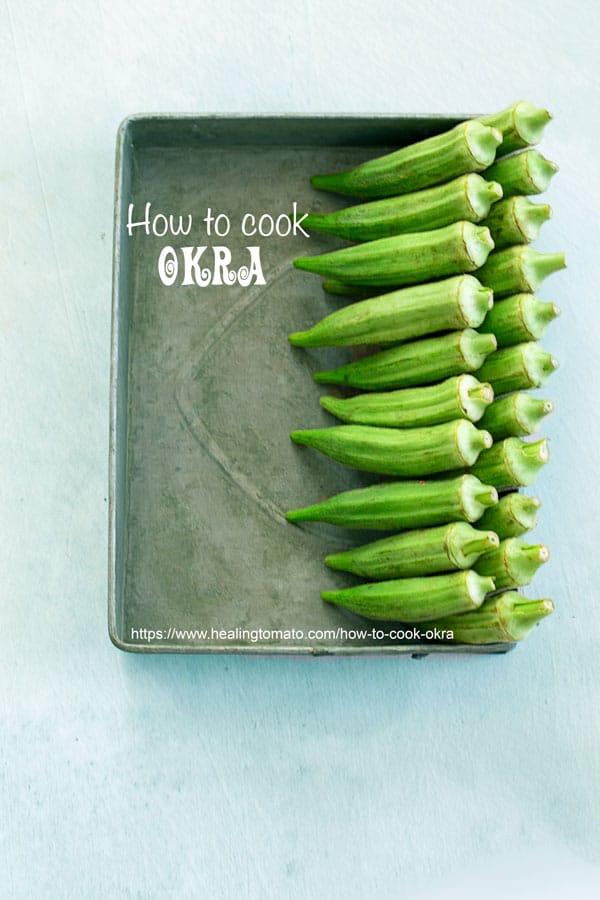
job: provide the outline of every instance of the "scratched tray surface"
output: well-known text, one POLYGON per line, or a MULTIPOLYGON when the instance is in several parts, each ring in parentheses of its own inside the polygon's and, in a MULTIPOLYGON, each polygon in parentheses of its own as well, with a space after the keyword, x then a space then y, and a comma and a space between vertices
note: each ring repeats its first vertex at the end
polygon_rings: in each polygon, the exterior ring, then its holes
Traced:
POLYGON ((199 119, 191 117, 133 117, 121 127, 117 177, 111 459, 111 548, 109 622, 111 637, 120 648, 139 651, 324 653, 449 652, 467 648, 390 639, 388 624, 375 625, 385 636, 355 633, 374 625, 320 601, 319 591, 356 583, 357 578, 328 570, 321 561, 327 552, 375 539, 374 532, 357 533, 324 525, 293 526, 284 520, 284 511, 375 480, 290 442, 292 428, 325 426, 333 423, 317 402, 323 389, 312 381, 312 372, 347 361, 348 350, 306 350, 289 347, 287 333, 308 327, 341 303, 323 293, 318 278, 291 268, 294 256, 325 251, 340 244, 330 237, 244 238, 239 227, 245 213, 279 215, 293 208, 332 210, 344 202, 310 189, 309 174, 351 165, 409 139, 447 127, 445 120, 315 119, 199 119), (207 286, 163 285, 156 270, 159 253, 168 244, 173 247, 209 245, 207 265, 212 258, 212 244, 230 248, 233 269, 248 262, 247 245, 259 245, 266 286, 207 286), (190 235, 156 237, 137 227, 130 238, 125 231, 128 205, 134 203, 134 220, 141 220, 148 201, 152 212, 194 218, 190 235), (202 218, 208 207, 229 217, 233 226, 225 238, 207 238, 202 218))

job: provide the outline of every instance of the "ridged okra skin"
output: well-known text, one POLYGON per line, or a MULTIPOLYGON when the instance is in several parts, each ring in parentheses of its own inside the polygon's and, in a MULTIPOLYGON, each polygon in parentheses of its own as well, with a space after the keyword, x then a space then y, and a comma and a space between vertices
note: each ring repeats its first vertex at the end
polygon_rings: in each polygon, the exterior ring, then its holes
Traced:
POLYGON ((322 275, 328 278, 359 285, 400 287, 472 271, 482 266, 494 246, 489 231, 486 227, 463 221, 438 229, 379 239, 314 256, 299 258, 293 261, 296 268, 322 275))
POLYGON ((327 556, 325 562, 329 567, 376 580, 421 576, 471 568, 481 555, 499 546, 498 536, 493 531, 479 531, 466 522, 455 522, 448 525, 427 529, 420 529, 402 533, 348 551, 327 556))
POLYGON ((337 310, 306 331, 289 334, 289 342, 296 346, 346 346, 410 340, 436 332, 480 326, 493 304, 493 292, 488 288, 484 288, 474 276, 463 275, 440 281, 409 287, 349 305, 337 310))
POLYGON ((315 373, 314 380, 320 383, 339 384, 373 391, 428 385, 457 374, 480 370, 487 356, 495 351, 497 344, 493 334, 481 334, 471 329, 466 329, 438 337, 426 338, 399 345, 329 371, 315 373))
POLYGON ((480 426, 491 433, 495 442, 511 436, 516 437, 533 434, 539 430, 545 417, 554 411, 552 401, 538 398, 522 391, 504 396, 498 399, 488 407, 481 421, 480 426))
POLYGON ((478 222, 487 216, 493 204, 502 197, 501 186, 473 173, 458 178, 446 184, 404 195, 370 202, 323 214, 309 214, 303 221, 303 227, 354 241, 367 241, 407 233, 413 233, 441 228, 458 221, 478 222))
POLYGON ((517 344, 540 340, 543 337, 550 323, 560 315, 560 309, 555 303, 542 301, 530 293, 520 293, 495 302, 479 328, 483 333, 494 333, 499 349, 517 344))
POLYGON ((379 287, 371 287, 356 285, 332 279, 325 279, 322 283, 322 287, 325 292, 334 296, 349 297, 355 300, 367 299, 379 295, 381 291, 379 287))
POLYGON ((490 354, 476 374, 478 378, 491 384, 497 397, 502 394, 529 388, 538 388, 544 386, 550 376, 558 367, 559 363, 552 355, 543 350, 540 345, 535 342, 527 342, 502 349, 490 354))
POLYGON ((333 459, 352 468, 379 474, 409 477, 446 472, 475 463, 481 451, 491 447, 492 439, 488 432, 479 430, 468 420, 460 419, 453 422, 421 428, 395 429, 356 425, 343 425, 326 428, 295 431, 290 435, 294 442, 318 450, 333 459))
POLYGON ((536 527, 537 517, 541 504, 538 498, 530 496, 514 491, 503 496, 498 503, 484 512, 478 523, 478 528, 487 529, 495 532, 501 540, 513 537, 518 537, 536 527))
POLYGON ((387 482, 364 488, 343 492, 317 504, 288 512, 285 517, 291 522, 322 522, 341 527, 390 531, 422 528, 458 521, 474 522, 481 518, 485 511, 498 503, 498 492, 469 473, 449 479, 387 482))
POLYGON ((552 118, 551 114, 545 109, 526 101, 518 101, 507 108, 497 113, 479 117, 479 121, 488 126, 499 130, 502 134, 502 141, 496 152, 497 157, 504 155, 531 145, 537 144, 540 140, 547 124, 552 118))
POLYGON ((549 450, 547 438, 534 442, 527 442, 515 437, 510 437, 493 445, 491 449, 483 451, 477 461, 472 468, 472 472, 484 481, 494 486, 498 489, 508 489, 513 487, 528 486, 534 481, 540 470, 549 460, 549 450))
POLYGON ((366 162, 345 172, 315 176, 310 180, 314 188, 367 199, 393 196, 421 190, 450 180, 466 173, 482 171, 491 165, 495 157, 497 147, 502 141, 502 133, 475 120, 462 123, 443 133, 412 144, 386 155, 366 162))
POLYGON ((499 546, 480 556, 473 567, 479 574, 493 577, 497 589, 529 585, 541 565, 548 561, 550 554, 548 548, 543 544, 530 545, 516 537, 503 540, 499 546))
POLYGON ((321 596, 325 601, 342 606, 364 617, 382 621, 422 622, 440 617, 466 612, 477 608, 482 604, 486 594, 494 589, 493 578, 478 576, 472 569, 451 574, 373 582, 346 589, 322 592, 321 596))
POLYGON ((537 239, 542 225, 552 216, 552 210, 549 204, 543 204, 535 203, 523 196, 515 196, 506 199, 494 205, 484 223, 490 229, 496 252, 512 245, 528 243, 537 239))
POLYGON ((558 166, 534 149, 530 149, 512 156, 497 160, 484 174, 484 178, 501 183, 504 198, 516 195, 526 195, 543 193, 549 186, 551 179, 558 170, 558 166))
POLYGON ((513 246, 492 253, 476 275, 480 281, 493 290, 495 299, 512 295, 521 292, 534 293, 549 275, 566 267, 564 253, 540 253, 527 244, 513 246))
POLYGON ((490 597, 475 611, 449 617, 434 623, 437 630, 453 631, 453 642, 480 645, 502 642, 513 642, 523 640, 540 620, 553 612, 554 606, 550 599, 527 600, 521 593, 510 591, 490 597))
POLYGON ((321 406, 341 420, 350 424, 372 425, 381 427, 412 428, 439 424, 461 418, 476 422, 481 419, 487 407, 492 403, 494 396, 493 390, 489 384, 481 383, 471 375, 463 374, 429 386, 401 390, 360 394, 354 397, 343 399, 324 395, 320 399, 321 406))

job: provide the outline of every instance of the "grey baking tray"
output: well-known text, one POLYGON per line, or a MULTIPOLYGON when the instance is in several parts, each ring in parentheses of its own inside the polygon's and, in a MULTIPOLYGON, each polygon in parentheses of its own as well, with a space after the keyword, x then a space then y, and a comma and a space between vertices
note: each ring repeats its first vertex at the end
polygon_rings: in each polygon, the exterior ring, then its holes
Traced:
MULTIPOLYGON (((503 652, 510 644, 477 648, 391 639, 388 626, 378 635, 359 636, 352 631, 374 626, 320 601, 319 590, 351 583, 353 577, 327 570, 322 561, 326 552, 376 537, 326 526, 297 527, 285 522, 284 511, 369 482, 369 478, 289 442, 290 429, 332 424, 317 402, 322 389, 310 377, 316 368, 330 368, 347 359, 346 351, 291 349, 286 334, 306 327, 333 309, 340 300, 325 296, 316 277, 292 269, 292 258, 338 246, 330 237, 245 238, 239 228, 244 213, 277 215, 289 212, 296 200, 300 209, 333 209, 344 201, 310 189, 309 174, 344 167, 452 126, 458 119, 426 116, 406 117, 173 116, 143 115, 127 118, 118 133, 113 301, 110 464, 109 634, 120 649, 142 652, 248 652, 300 654, 503 652), (266 286, 208 286, 162 284, 157 267, 160 251, 169 244, 180 256, 182 246, 227 245, 236 268, 246 262, 246 246, 259 245, 266 286), (127 234, 128 210, 134 203, 132 221, 141 221, 148 201, 154 214, 194 217, 189 236, 157 236, 140 227, 127 234), (202 220, 208 208, 227 215, 233 223, 228 237, 207 239, 202 220)), ((156 231, 161 232, 165 221, 158 218, 156 231)))

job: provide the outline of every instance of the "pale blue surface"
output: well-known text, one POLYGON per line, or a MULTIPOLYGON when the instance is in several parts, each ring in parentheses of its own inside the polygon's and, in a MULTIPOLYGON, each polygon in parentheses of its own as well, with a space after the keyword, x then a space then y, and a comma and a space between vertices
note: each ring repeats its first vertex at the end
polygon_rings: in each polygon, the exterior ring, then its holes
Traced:
POLYGON ((300 5, 243 2, 150 4, 13 2, 6 4, 0 36, 2 146, 0 168, 0 231, 2 419, 0 499, 2 522, 2 697, 0 859, 3 897, 431 898, 455 897, 590 898, 600 895, 598 806, 600 759, 598 400, 600 323, 598 225, 599 7, 591 3, 408 3, 304 0, 300 5), (554 596, 558 611, 522 646, 504 658, 311 661, 221 658, 147 658, 122 655, 109 642, 106 629, 107 420, 114 135, 122 117, 137 111, 375 111, 430 112, 493 110, 521 97, 549 106, 556 115, 541 148, 562 167, 548 196, 555 212, 538 246, 566 251, 569 264, 540 294, 561 304, 564 314, 545 342, 563 363, 549 390, 559 407, 548 427, 553 461, 538 485, 544 506, 539 532, 553 549, 553 559, 536 581, 540 594, 554 596))

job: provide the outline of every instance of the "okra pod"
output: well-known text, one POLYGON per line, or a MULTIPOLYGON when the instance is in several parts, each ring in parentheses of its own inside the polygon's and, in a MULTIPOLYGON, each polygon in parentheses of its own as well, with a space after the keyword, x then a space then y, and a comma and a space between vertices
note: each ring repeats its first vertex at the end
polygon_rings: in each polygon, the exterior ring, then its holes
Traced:
POLYGON ((488 407, 479 425, 489 431, 496 442, 510 436, 518 436, 534 434, 541 426, 543 418, 553 412, 553 405, 551 401, 534 397, 527 393, 519 392, 502 396, 488 407))
POLYGON ((344 172, 314 176, 311 180, 312 187, 346 195, 367 198, 389 197, 416 191, 445 182, 465 173, 478 172, 489 167, 494 160, 497 148, 502 141, 502 133, 475 120, 470 120, 459 124, 446 132, 425 139, 378 158, 370 160, 344 172))
POLYGON ((525 495, 519 492, 514 491, 503 496, 498 503, 486 510, 478 523, 479 528, 488 529, 495 532, 501 540, 512 537, 517 537, 535 528, 537 521, 537 515, 541 504, 538 498, 525 495))
POLYGON ((467 419, 459 419, 452 422, 422 428, 400 429, 380 428, 375 426, 343 425, 317 429, 293 431, 290 438, 296 443, 316 449, 333 459, 352 468, 375 473, 405 477, 433 474, 473 465, 482 451, 493 446, 490 433, 478 429, 467 419))
POLYGON ((490 597, 475 611, 449 617, 434 623, 437 630, 453 631, 453 642, 471 644, 488 644, 502 642, 512 642, 522 640, 542 618, 552 613, 554 606, 550 599, 528 600, 515 590, 490 597))
POLYGON ((310 257, 302 257, 294 260, 294 267, 341 281, 357 285, 378 286, 402 286, 472 271, 483 265, 494 245, 488 228, 464 221, 460 221, 439 229, 379 239, 310 257))
POLYGON ((518 390, 542 387, 559 365, 558 361, 550 354, 545 351, 537 342, 531 341, 502 349, 490 354, 477 373, 478 379, 491 383, 496 396, 518 390))
POLYGON ((320 383, 343 384, 366 390, 377 390, 427 385, 457 374, 474 371, 481 368, 486 357, 496 349, 496 340, 493 334, 481 334, 471 329, 466 329, 437 337, 427 338, 396 346, 332 370, 314 373, 314 380, 320 383))
POLYGON ((516 195, 526 195, 542 193, 547 189, 553 176, 558 170, 558 166, 546 158, 538 151, 531 148, 513 156, 506 157, 498 160, 484 172, 484 178, 501 183, 504 198, 516 195))
POLYGON ((348 551, 327 556, 324 562, 331 568, 344 571, 375 580, 380 580, 429 575, 460 569, 465 570, 471 568, 481 555, 499 546, 499 538, 493 531, 478 531, 466 522, 455 522, 448 525, 405 532, 348 551))
POLYGON ((402 289, 340 308, 306 331, 289 334, 289 342, 296 346, 345 346, 409 340, 435 332, 480 326, 493 304, 493 292, 488 288, 483 288, 475 276, 463 275, 452 278, 402 289))
POLYGON ((325 279, 322 283, 322 288, 327 293, 336 296, 340 296, 351 297, 357 300, 370 298, 378 295, 380 290, 376 287, 370 287, 355 285, 331 279, 325 279))
POLYGON ((471 375, 463 374, 430 386, 386 392, 361 394, 345 399, 322 395, 320 402, 322 407, 346 423, 402 428, 412 428, 443 423, 462 417, 476 423, 494 398, 493 390, 489 384, 483 384, 471 375))
POLYGON ((509 437, 481 453, 479 458, 472 468, 473 473, 486 482, 500 489, 530 485, 535 479, 539 471, 549 461, 549 451, 548 442, 545 438, 535 442, 527 442, 515 437, 509 437))
POLYGON ((322 592, 322 600, 342 606, 364 617, 385 621, 419 622, 470 611, 477 608, 482 604, 487 593, 494 590, 493 578, 480 576, 472 570, 455 573, 368 583, 349 588, 322 592))
POLYGON ((292 522, 322 522, 343 527, 390 531, 421 528, 459 521, 476 522, 490 508, 499 501, 496 489, 483 483, 477 478, 468 473, 451 479, 386 482, 363 488, 343 492, 317 504, 288 512, 285 517, 292 522))
POLYGON ((448 183, 409 194, 374 201, 323 214, 308 214, 303 220, 303 227, 354 241, 367 241, 407 233, 413 233, 437 229, 462 220, 477 222, 487 216, 493 203, 503 196, 501 186, 472 172, 448 183))
POLYGON ((502 348, 525 342, 536 341, 543 337, 549 325, 560 313, 560 309, 555 303, 542 301, 530 293, 520 293, 495 302, 480 327, 481 332, 494 334, 498 343, 498 348, 502 348))
POLYGON ((542 564, 548 561, 550 555, 548 547, 543 544, 530 545, 515 537, 504 540, 495 548, 481 555, 474 565, 474 569, 481 575, 493 577, 497 589, 524 586, 529 584, 542 564))
POLYGON ((518 101, 507 108, 497 113, 479 117, 479 121, 486 125, 497 129, 502 133, 503 139, 497 150, 497 156, 501 156, 522 148, 538 143, 547 124, 552 118, 551 114, 546 110, 526 101, 518 101))
POLYGON ((507 296, 521 292, 534 293, 549 275, 566 267, 565 255, 561 253, 540 253, 527 244, 512 246, 491 254, 476 276, 483 284, 493 289, 496 298, 507 296))
POLYGON ((489 229, 497 251, 513 245, 528 243, 537 239, 542 225, 552 216, 552 210, 549 204, 534 203, 526 196, 514 196, 497 203, 491 210, 484 223, 489 229))

